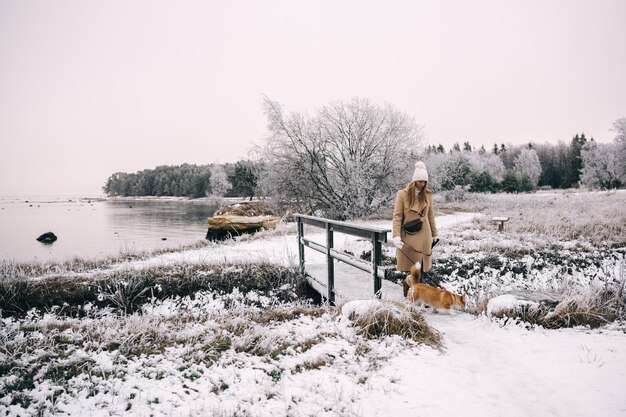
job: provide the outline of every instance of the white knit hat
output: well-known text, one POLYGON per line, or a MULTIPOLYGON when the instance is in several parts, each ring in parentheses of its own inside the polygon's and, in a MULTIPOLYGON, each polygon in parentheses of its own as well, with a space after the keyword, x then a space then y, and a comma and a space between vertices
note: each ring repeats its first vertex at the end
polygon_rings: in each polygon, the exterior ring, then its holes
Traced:
POLYGON ((428 173, 425 166, 424 162, 420 161, 419 161, 415 163, 415 169, 412 177, 412 181, 428 181, 428 173))

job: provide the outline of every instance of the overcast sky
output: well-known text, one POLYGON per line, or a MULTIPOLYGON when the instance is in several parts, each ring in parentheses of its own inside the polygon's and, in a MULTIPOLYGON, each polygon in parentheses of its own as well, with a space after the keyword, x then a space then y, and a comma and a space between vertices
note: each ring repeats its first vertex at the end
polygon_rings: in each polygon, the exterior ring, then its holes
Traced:
POLYGON ((428 143, 450 147, 455 141, 490 147, 494 143, 567 142, 580 131, 604 143, 613 139, 612 122, 626 114, 626 0, 451 1, 275 0, 260 1, 66 0, 44 1, 0 0, 0 194, 99 194, 107 177, 116 171, 131 172, 166 164, 232 162, 246 158, 253 144, 261 144, 267 129, 262 107, 263 94, 281 103, 287 111, 312 111, 328 102, 360 96, 381 104, 387 102, 422 123, 428 143))

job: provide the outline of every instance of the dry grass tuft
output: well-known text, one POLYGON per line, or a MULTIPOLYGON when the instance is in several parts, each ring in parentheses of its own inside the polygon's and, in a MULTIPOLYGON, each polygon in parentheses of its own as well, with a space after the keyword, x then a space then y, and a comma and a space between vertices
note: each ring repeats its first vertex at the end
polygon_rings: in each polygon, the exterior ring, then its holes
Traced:
POLYGON ((541 323, 544 327, 551 328, 582 326, 588 326, 592 328, 596 328, 605 325, 618 319, 626 319, 625 313, 626 299, 623 292, 624 283, 623 281, 619 290, 608 288, 598 292, 590 292, 586 294, 578 294, 571 297, 560 302, 553 311, 544 316, 541 323))
POLYGON ((413 307, 397 303, 392 303, 387 306, 371 311, 370 313, 357 315, 352 313, 349 318, 359 329, 358 333, 368 339, 375 339, 393 335, 397 335, 412 341, 430 346, 437 349, 442 349, 443 345, 441 334, 436 330, 430 327, 420 311, 413 307))

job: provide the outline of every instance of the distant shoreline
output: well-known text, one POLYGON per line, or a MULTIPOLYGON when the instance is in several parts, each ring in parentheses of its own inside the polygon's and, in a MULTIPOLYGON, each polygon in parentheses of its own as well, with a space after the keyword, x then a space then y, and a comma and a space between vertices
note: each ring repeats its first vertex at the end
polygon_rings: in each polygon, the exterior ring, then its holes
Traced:
MULTIPOLYGON (((217 200, 212 197, 203 197, 195 198, 175 196, 107 196, 101 195, 97 196, 71 195, 0 195, 0 203, 36 203, 40 204, 45 203, 63 203, 72 202, 89 203, 109 201, 160 201, 165 202, 169 201, 176 202, 186 202, 195 203, 193 202, 212 204, 229 203, 249 201, 249 197, 227 197, 217 200)), ((259 198, 255 198, 251 201, 259 201, 259 198)))

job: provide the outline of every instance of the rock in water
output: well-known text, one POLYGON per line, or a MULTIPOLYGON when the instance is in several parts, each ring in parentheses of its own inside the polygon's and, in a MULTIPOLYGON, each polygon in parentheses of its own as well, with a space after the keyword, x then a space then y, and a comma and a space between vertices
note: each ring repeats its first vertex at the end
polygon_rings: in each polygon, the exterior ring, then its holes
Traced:
POLYGON ((276 227, 280 220, 280 218, 273 216, 256 216, 252 217, 233 215, 217 215, 208 219, 208 229, 206 239, 214 241, 226 239, 246 233, 251 234, 263 229, 270 229, 276 227))
POLYGON ((51 244, 57 240, 57 236, 52 232, 46 232, 38 237, 36 240, 42 243, 47 244, 51 244))

